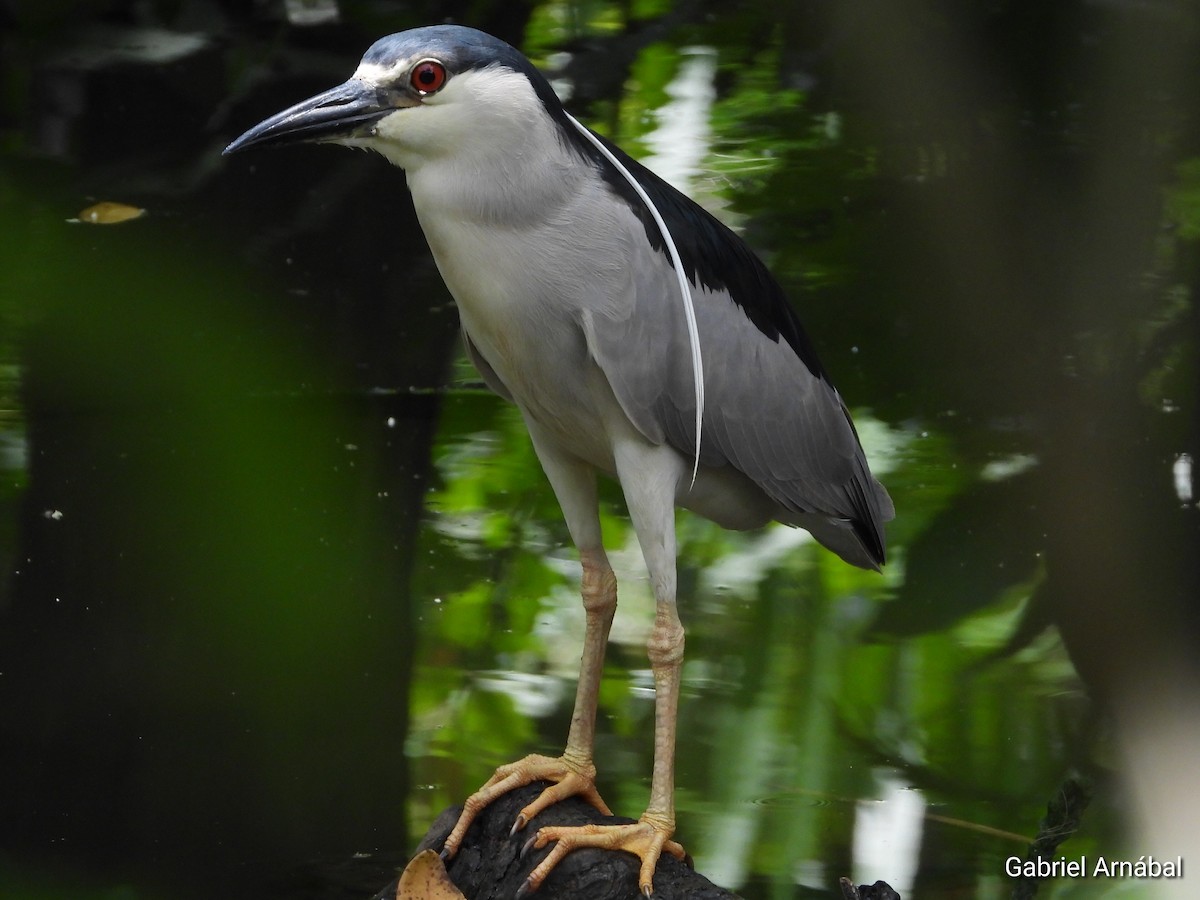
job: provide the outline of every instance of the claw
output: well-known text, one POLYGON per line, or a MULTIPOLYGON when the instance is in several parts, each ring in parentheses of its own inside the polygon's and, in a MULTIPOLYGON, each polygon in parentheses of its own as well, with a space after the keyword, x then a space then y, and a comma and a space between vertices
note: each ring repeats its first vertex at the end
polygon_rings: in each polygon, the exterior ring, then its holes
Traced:
POLYGON ((531 893, 531 886, 530 882, 527 878, 519 888, 514 896, 514 900, 519 900, 531 893))
POLYGON ((492 776, 479 790, 468 798, 448 839, 453 849, 445 858, 453 857, 479 812, 499 797, 535 781, 544 780, 553 783, 519 813, 510 831, 510 837, 522 830, 543 810, 566 797, 579 795, 604 815, 613 814, 595 789, 595 768, 588 754, 575 753, 570 759, 567 754, 558 758, 531 755, 515 763, 498 767, 492 776))
POLYGON ((537 834, 535 834, 526 841, 523 845, 519 855, 519 859, 524 859, 526 856, 534 846, 537 840, 537 834))
POLYGON ((653 895, 653 890, 652 885, 646 884, 641 886, 641 892, 643 896, 646 900, 650 900, 653 895))
POLYGON ((511 837, 524 828, 527 823, 525 815, 521 812, 516 818, 510 831, 509 836, 511 837))

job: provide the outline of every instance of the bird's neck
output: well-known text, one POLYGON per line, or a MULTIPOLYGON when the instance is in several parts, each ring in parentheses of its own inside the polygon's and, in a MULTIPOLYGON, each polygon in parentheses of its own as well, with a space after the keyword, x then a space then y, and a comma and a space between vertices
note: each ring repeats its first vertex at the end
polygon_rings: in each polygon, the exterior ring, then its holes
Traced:
POLYGON ((456 154, 445 158, 420 160, 406 167, 408 183, 416 208, 428 219, 434 214, 461 222, 490 227, 530 228, 546 222, 578 193, 581 184, 578 160, 570 158, 570 152, 556 141, 531 140, 500 145, 483 143, 469 153, 456 154))

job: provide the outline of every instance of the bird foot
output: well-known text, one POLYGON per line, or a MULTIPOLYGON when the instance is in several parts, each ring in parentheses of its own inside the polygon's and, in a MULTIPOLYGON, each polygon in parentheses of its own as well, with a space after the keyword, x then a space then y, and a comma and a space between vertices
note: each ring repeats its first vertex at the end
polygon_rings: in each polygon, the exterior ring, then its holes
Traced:
POLYGON ((562 757, 554 758, 538 755, 530 755, 516 762, 498 767, 488 781, 467 799, 457 822, 444 844, 441 854, 444 859, 452 858, 461 845, 469 827, 482 810, 501 796, 536 781, 548 781, 553 782, 538 797, 519 812, 511 830, 511 835, 520 830, 541 811, 567 797, 579 795, 606 816, 613 814, 596 789, 595 782, 596 768, 590 760, 574 760, 568 751, 562 757))
POLYGON ((518 898, 537 890, 554 867, 572 850, 586 848, 626 851, 638 856, 641 861, 639 876, 639 888, 644 897, 649 898, 653 892, 653 877, 659 857, 664 850, 679 859, 686 859, 686 853, 679 843, 669 839, 673 831, 673 825, 666 823, 656 823, 644 817, 638 823, 614 825, 550 826, 541 828, 526 844, 522 851, 522 856, 533 849, 539 849, 553 841, 555 845, 548 855, 529 875, 517 894, 518 898))

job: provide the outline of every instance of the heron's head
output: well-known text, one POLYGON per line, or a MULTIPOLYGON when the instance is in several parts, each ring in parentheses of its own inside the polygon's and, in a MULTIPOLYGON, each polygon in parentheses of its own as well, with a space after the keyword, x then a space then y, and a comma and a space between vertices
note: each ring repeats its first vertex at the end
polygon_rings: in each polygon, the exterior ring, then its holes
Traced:
POLYGON ((508 152, 539 134, 551 134, 566 117, 548 82, 522 54, 502 40, 464 26, 443 25, 418 28, 382 38, 369 48, 351 79, 342 84, 299 103, 254 126, 226 147, 225 154, 260 145, 305 142, 331 142, 377 150, 396 164, 410 170, 430 160, 446 160, 483 153, 508 152))

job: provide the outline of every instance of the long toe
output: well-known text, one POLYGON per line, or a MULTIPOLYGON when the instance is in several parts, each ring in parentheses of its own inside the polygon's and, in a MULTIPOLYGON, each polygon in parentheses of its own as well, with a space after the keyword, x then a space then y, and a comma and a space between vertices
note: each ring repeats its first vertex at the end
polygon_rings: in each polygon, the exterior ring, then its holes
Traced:
POLYGON ((536 799, 521 810, 513 824, 512 834, 516 834, 537 814, 554 803, 571 796, 579 795, 605 815, 612 815, 611 811, 599 794, 595 785, 595 766, 589 761, 577 762, 566 757, 553 758, 539 755, 530 755, 519 761, 499 767, 484 785, 467 799, 458 820, 443 846, 442 855, 446 859, 453 857, 461 846, 469 827, 482 810, 503 795, 537 781, 553 782, 536 799))
POLYGON ((687 856, 681 844, 670 839, 673 828, 642 821, 636 823, 615 825, 547 826, 540 829, 530 842, 531 848, 538 849, 554 841, 554 846, 544 860, 530 873, 521 889, 522 896, 538 889, 557 864, 571 851, 582 848, 591 848, 629 852, 640 858, 639 889, 644 896, 650 897, 653 892, 653 877, 659 857, 664 851, 681 860, 687 856))

